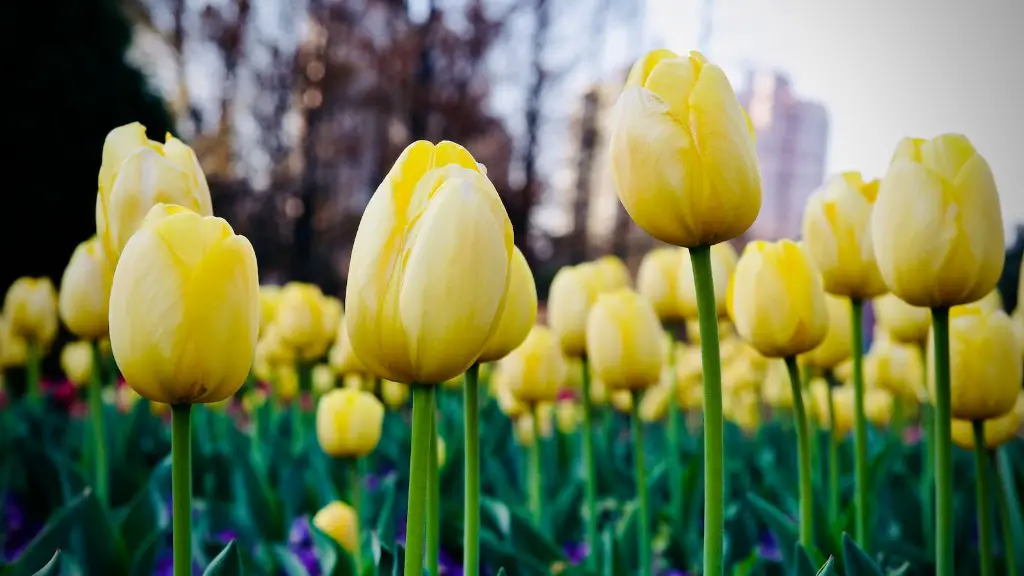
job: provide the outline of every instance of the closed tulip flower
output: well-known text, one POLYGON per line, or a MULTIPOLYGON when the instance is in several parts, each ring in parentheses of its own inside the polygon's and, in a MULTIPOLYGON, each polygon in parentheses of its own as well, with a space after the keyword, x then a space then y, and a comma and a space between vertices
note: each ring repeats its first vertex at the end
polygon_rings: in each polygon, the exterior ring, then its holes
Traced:
POLYGON ((560 433, 566 435, 570 435, 575 432, 579 424, 580 416, 577 404, 571 400, 559 400, 556 405, 555 410, 555 414, 556 426, 560 433))
POLYGON ((829 314, 819 274, 802 248, 792 241, 783 240, 776 243, 757 241, 748 244, 739 261, 729 291, 729 312, 739 334, 765 357, 795 356, 812 350, 824 341, 829 325, 829 314))
POLYGON ((924 367, 920 352, 915 346, 893 341, 876 340, 864 360, 865 381, 869 386, 884 389, 899 397, 917 402, 925 400, 927 393, 924 387, 924 367))
POLYGON ((594 267, 602 291, 610 291, 631 286, 630 274, 624 262, 616 256, 612 255, 605 255, 586 265, 594 267))
MULTIPOLYGON (((984 420, 983 425, 985 446, 988 450, 993 450, 1013 440, 1022 422, 1022 417, 1017 411, 1011 410, 1000 416, 984 420)), ((971 451, 975 451, 975 442, 972 422, 968 420, 953 419, 951 426, 952 441, 962 449, 971 451)))
POLYGON ((50 278, 35 278, 23 277, 17 279, 8 289, 3 302, 3 314, 9 323, 13 332, 30 342, 46 347, 53 341, 57 332, 57 295, 50 278))
POLYGON ((513 392, 511 384, 506 379, 500 379, 496 385, 495 396, 499 408, 505 415, 511 419, 516 419, 524 413, 528 411, 528 407, 521 401, 516 396, 513 392))
POLYGON ((761 408, 759 396, 754 392, 748 390, 728 396, 723 408, 725 417, 736 425, 747 435, 755 433, 760 426, 761 416, 760 412, 761 408))
POLYGON ((894 404, 892 396, 887 390, 879 388, 873 388, 865 391, 865 414, 868 421, 879 427, 884 427, 888 426, 892 418, 894 409, 894 404))
POLYGON ((296 282, 289 282, 282 289, 277 311, 276 323, 279 336, 284 344, 294 349, 301 359, 310 360, 320 357, 325 351, 337 328, 340 317, 332 325, 330 316, 334 313, 328 309, 327 300, 318 286, 312 284, 296 282))
POLYGON ((381 380, 381 396, 386 406, 392 410, 398 410, 404 406, 408 401, 410 393, 409 387, 405 384, 388 380, 381 380))
POLYGON ((334 343, 329 351, 328 358, 330 365, 335 372, 340 375, 345 375, 354 373, 359 374, 367 374, 368 371, 362 361, 356 356, 351 344, 343 319, 338 328, 334 343))
MULTIPOLYGON (((735 249, 727 243, 713 245, 710 250, 711 258, 713 283, 715 291, 715 298, 718 315, 724 317, 727 313, 726 297, 730 280, 735 271, 738 258, 735 249)), ((697 327, 697 300, 692 266, 689 250, 682 250, 680 265, 678 269, 679 278, 678 283, 678 295, 680 311, 684 317, 695 321, 693 326, 697 327)), ((720 337, 724 337, 725 333, 720 328, 720 337)))
POLYGON ((243 411, 247 414, 252 415, 261 407, 266 404, 267 398, 267 394, 263 389, 257 388, 253 388, 244 393, 241 404, 243 411))
POLYGON ((680 248, 657 248, 647 253, 642 260, 637 274, 637 290, 650 301, 661 321, 669 321, 681 319, 677 285, 680 273, 680 248))
POLYGON ((591 379, 590 393, 589 397, 593 406, 605 406, 609 401, 609 395, 610 391, 603 381, 598 376, 592 376, 591 379))
POLYGON ((76 386, 81 387, 89 382, 93 372, 93 355, 92 344, 87 341, 75 341, 65 345, 61 351, 60 360, 61 367, 68 379, 76 386))
MULTIPOLYGON (((833 389, 833 398, 835 414, 835 422, 830 423, 834 435, 838 438, 843 438, 854 428, 854 390, 852 386, 841 386, 833 389)), ((865 413, 867 410, 867 393, 865 399, 865 413)), ((821 407, 827 409, 827 403, 821 407)))
POLYGON ((660 385, 649 388, 644 394, 639 407, 639 414, 642 421, 646 423, 650 423, 657 422, 663 419, 667 413, 669 405, 669 401, 674 390, 672 386, 658 384, 660 385))
POLYGON ((108 330, 108 321, 110 286, 113 271, 107 263, 102 247, 98 240, 94 237, 78 245, 73 253, 61 279, 58 306, 60 318, 72 333, 82 338, 95 339, 106 335, 108 330))
POLYGON ((852 355, 852 320, 849 311, 849 302, 845 299, 827 293, 825 297, 829 322, 827 331, 824 341, 814 349, 800 357, 805 364, 825 369, 831 369, 852 355))
POLYGON ((587 354, 591 362, 595 375, 611 388, 632 390, 650 387, 657 383, 660 377, 664 358, 663 349, 663 333, 657 316, 649 301, 630 289, 621 289, 600 296, 590 312, 586 332, 587 354))
POLYGON ((176 204, 205 216, 213 215, 209 189, 204 174, 192 149, 168 134, 164 144, 147 139, 145 127, 136 122, 116 128, 107 135, 103 148, 96 207, 97 235, 104 247, 107 260, 115 267, 129 239, 141 225, 149 210, 158 203, 176 204))
POLYGON ((717 244, 741 235, 754 223, 761 205, 761 183, 752 127, 723 71, 695 51, 684 57, 663 49, 648 53, 634 65, 613 112, 609 146, 611 173, 618 195, 627 212, 640 227, 659 240, 678 246, 691 247, 717 244))
POLYGON ((877 180, 865 182, 859 173, 847 172, 830 178, 825 186, 812 194, 808 200, 802 222, 803 236, 808 251, 822 275, 825 291, 835 295, 860 299, 868 299, 888 292, 875 260, 870 229, 871 216, 879 185, 877 180))
POLYGON ((888 293, 874 299, 873 304, 877 324, 882 326, 889 334, 893 338, 901 342, 916 344, 926 341, 931 324, 931 313, 929 308, 917 307, 908 304, 892 293, 888 293))
POLYGON ((278 366, 274 367, 271 381, 271 385, 276 399, 283 403, 289 403, 298 398, 300 391, 298 372, 293 364, 283 364, 278 366))
POLYGON ((361 375, 352 373, 345 376, 342 380, 342 387, 350 389, 359 390, 372 391, 372 380, 361 375))
POLYGON ((506 378, 512 394, 522 402, 531 403, 556 400, 559 390, 566 377, 567 365, 553 333, 545 326, 535 325, 523 343, 503 360, 501 364, 502 376, 506 378))
POLYGON ((321 398, 317 406, 316 423, 317 436, 322 450, 330 456, 355 458, 368 455, 377 447, 381 436, 385 407, 372 393, 346 388, 331 390, 321 398))
POLYGON ((513 249, 513 229, 497 192, 468 151, 452 142, 430 143, 421 140, 408 146, 372 197, 362 217, 353 245, 345 304, 348 333, 357 355, 373 373, 395 381, 422 384, 437 384, 464 372, 477 360, 498 327, 507 292, 513 249))
POLYGON ((1002 298, 998 290, 994 289, 980 299, 975 302, 971 303, 973 306, 977 306, 988 312, 993 312, 997 310, 1004 310, 1002 298))
POLYGON ((562 349, 567 356, 576 357, 585 355, 587 314, 602 289, 599 279, 592 265, 582 264, 575 266, 566 266, 558 270, 551 282, 547 304, 547 320, 552 330, 557 336, 562 349))
MULTIPOLYGON (((776 409, 790 409, 793 405, 793 396, 786 365, 784 361, 776 359, 770 362, 764 378, 761 384, 761 396, 766 404, 776 409)), ((813 413, 815 410, 815 402, 810 402, 809 407, 813 413)))
POLYGON ((245 381, 253 362, 259 326, 258 277, 256 259, 251 244, 220 218, 202 216, 185 208, 160 204, 154 207, 122 253, 112 282, 109 319, 112 351, 125 380, 141 395, 153 401, 175 404, 216 402, 234 394, 245 381))
POLYGON ((313 518, 314 526, 328 536, 349 553, 355 553, 359 545, 359 519, 356 510, 344 502, 334 501, 327 505, 316 513, 313 518))
POLYGON ((514 418, 514 424, 513 429, 514 435, 517 441, 522 447, 527 448, 532 447, 535 441, 535 435, 534 430, 533 417, 528 411, 514 418))
MULTIPOLYGON (((1020 352, 1011 320, 1002 310, 988 311, 979 306, 957 306, 951 310, 949 323, 951 414, 953 419, 974 420, 985 420, 997 417, 1012 409, 1016 400, 1022 377, 1020 352)), ((934 364, 929 364, 929 381, 934 397, 934 364)), ((933 354, 934 338, 929 338, 929 357, 933 354)))
POLYGON ((633 406, 633 397, 628 389, 620 389, 616 390, 612 390, 609 399, 611 404, 614 409, 624 414, 630 414, 633 406))
POLYGON ((912 305, 924 307, 940 307, 970 303, 983 297, 994 288, 1001 274, 1004 261, 1004 236, 998 192, 989 165, 964 136, 945 134, 930 140, 907 138, 900 142, 888 171, 880 187, 872 218, 872 239, 879 268, 886 283, 894 294, 912 305))
POLYGON ((260 332, 261 336, 266 328, 273 323, 276 317, 281 293, 281 287, 274 285, 262 285, 259 287, 260 309, 260 332))
POLYGON ((335 374, 329 365, 325 364, 319 364, 314 366, 311 372, 311 384, 314 395, 319 396, 325 394, 336 387, 337 379, 335 374))
POLYGON ((509 270, 509 283, 507 296, 497 328, 488 341, 478 361, 482 363, 499 360, 507 355, 524 341, 536 320, 538 303, 535 281, 525 257, 517 246, 514 250, 509 270))
POLYGON ((0 368, 5 368, 21 366, 26 363, 28 356, 28 348, 26 340, 20 335, 13 332, 13 327, 6 317, 0 314, 0 368))
POLYGON ((325 332, 332 338, 338 331, 343 319, 344 308, 341 300, 334 296, 328 295, 324 295, 323 300, 323 316, 325 332))
MULTIPOLYGON (((686 337, 689 342, 698 347, 701 343, 699 324, 696 318, 686 320, 685 325, 686 337)), ((719 336, 721 342, 735 335, 735 328, 731 322, 724 318, 719 318, 719 336)))

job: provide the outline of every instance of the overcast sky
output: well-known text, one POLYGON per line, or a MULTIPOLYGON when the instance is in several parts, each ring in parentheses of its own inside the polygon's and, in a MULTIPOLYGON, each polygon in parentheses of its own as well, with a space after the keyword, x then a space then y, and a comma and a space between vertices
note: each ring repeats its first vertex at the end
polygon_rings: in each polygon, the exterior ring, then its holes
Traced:
MULTIPOLYGON (((749 66, 772 67, 788 73, 800 95, 824 103, 830 112, 831 130, 828 171, 859 170, 871 178, 883 175, 897 140, 906 135, 930 137, 946 131, 966 134, 991 165, 1000 191, 1006 229, 1024 218, 1024 0, 716 0, 709 58, 724 66, 737 86, 743 82, 742 71, 749 66)), ((649 43, 681 51, 696 47, 700 0, 647 0, 649 43)))

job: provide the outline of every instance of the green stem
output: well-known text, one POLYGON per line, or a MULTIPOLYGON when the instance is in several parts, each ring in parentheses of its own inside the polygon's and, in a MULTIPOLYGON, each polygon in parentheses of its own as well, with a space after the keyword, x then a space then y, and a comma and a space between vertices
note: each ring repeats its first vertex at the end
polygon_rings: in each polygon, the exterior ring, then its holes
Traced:
POLYGON ((698 312, 703 372, 705 501, 704 520, 704 576, 722 576, 724 569, 723 555, 724 549, 724 497, 723 428, 721 374, 721 361, 719 347, 718 322, 711 263, 710 246, 701 246, 690 250, 698 312))
POLYGON ((404 574, 413 575, 422 575, 423 561, 425 516, 428 495, 427 488, 428 473, 435 414, 435 385, 413 385, 413 416, 411 443, 406 546, 404 574))
POLYGON ((191 461, 191 404, 172 405, 172 504, 173 568, 174 576, 192 576, 191 536, 191 514, 192 484, 191 461))
MULTIPOLYGON (((1000 526, 1003 538, 1003 548, 1005 558, 1006 576, 1017 576, 1017 551, 1014 545, 1013 532, 1009 514, 1008 502, 1009 502, 1003 483, 997 478, 995 484, 995 493, 997 501, 997 511, 999 516, 1000 526)), ((990 457, 994 468, 998 469, 998 459, 997 452, 994 450, 990 452, 990 457)))
POLYGON ((670 487, 670 509, 672 514, 681 514, 683 498, 682 462, 679 438, 680 430, 679 413, 675 364, 675 342, 673 338, 672 343, 672 350, 669 355, 669 366, 672 390, 669 397, 668 432, 668 444, 669 456, 668 460, 670 487))
MULTIPOLYGON (((934 422, 934 408, 930 398, 926 396, 921 405, 921 420, 925 435, 924 444, 921 450, 922 458, 922 465, 921 484, 920 488, 922 505, 922 523, 926 550, 926 554, 933 558, 935 553, 934 540, 935 533, 927 528, 933 525, 934 510, 933 485, 935 475, 934 470, 935 443, 934 422)), ((923 367, 927 367, 927 354, 926 347, 923 343, 918 347, 923 367)), ((928 390, 928 370, 924 370, 924 389, 928 390)))
MULTIPOLYGON (((357 526, 362 526, 362 467, 363 459, 359 458, 352 458, 350 462, 351 475, 349 488, 351 505, 359 522, 357 522, 357 526)), ((363 562, 362 557, 362 542, 361 533, 358 533, 354 554, 354 559, 357 571, 361 571, 363 562)))
POLYGON ((432 422, 432 428, 430 436, 430 455, 428 463, 427 496, 427 513, 426 538, 428 570, 431 576, 439 576, 440 518, 440 495, 438 461, 438 434, 436 418, 432 422))
POLYGON ((93 341, 92 345, 93 359, 93 366, 88 392, 88 398, 93 440, 93 453, 94 479, 97 496, 105 507, 108 503, 108 477, 104 428, 104 418, 102 396, 103 379, 102 374, 102 362, 97 343, 93 341))
POLYGON ((530 510, 536 524, 540 530, 544 531, 542 516, 542 496, 541 445, 542 440, 540 430, 539 415, 536 405, 531 405, 530 410, 532 416, 533 436, 533 441, 530 447, 529 486, 529 496, 530 510))
POLYGON ((988 457, 984 437, 984 420, 976 420, 972 422, 975 447, 976 477, 976 494, 977 516, 979 536, 980 570, 981 576, 991 576, 992 570, 991 547, 992 549, 990 483, 988 468, 988 457))
POLYGON ((479 440, 479 364, 474 363, 465 374, 464 389, 464 431, 465 453, 464 548, 463 567, 465 576, 479 576, 480 477, 479 440))
POLYGON ((789 356, 785 360, 788 369, 793 399, 794 422, 796 427, 799 470, 799 533, 800 543, 809 550, 813 547, 814 528, 813 523, 813 495, 810 454, 810 441, 806 415, 804 407, 800 374, 795 356, 789 356))
POLYGON ((648 509, 648 502, 644 456, 643 425, 639 413, 642 396, 642 390, 634 390, 632 408, 633 449, 635 462, 635 474, 638 504, 638 549, 640 576, 650 576, 651 572, 648 509))
POLYGON ((952 480, 951 414, 950 368, 949 345, 949 309, 945 307, 932 308, 934 343, 935 380, 935 410, 933 416, 935 440, 935 486, 936 516, 934 520, 936 535, 936 576, 954 576, 954 563, 952 480))
POLYGON ((586 524, 587 546, 588 550, 587 559, 587 566, 591 572, 596 573, 598 569, 598 516, 596 504, 596 470, 594 457, 593 434, 593 412, 590 394, 590 378, 588 361, 585 356, 581 358, 582 382, 583 427, 582 434, 585 472, 586 524))
POLYGON ((833 393, 833 384, 829 378, 828 394, 830 430, 829 433, 829 519, 831 527, 835 526, 839 516, 840 505, 839 474, 839 440, 834 432, 835 420, 835 407, 833 393))
POLYGON ((869 518, 870 490, 868 474, 867 437, 867 423, 864 406, 863 351, 863 303, 860 299, 851 298, 851 308, 854 402, 855 496, 855 532, 858 543, 865 550, 869 550, 869 518))
POLYGON ((29 339, 27 346, 26 371, 26 379, 27 391, 30 402, 37 405, 42 399, 42 394, 40 378, 41 350, 37 343, 29 339))

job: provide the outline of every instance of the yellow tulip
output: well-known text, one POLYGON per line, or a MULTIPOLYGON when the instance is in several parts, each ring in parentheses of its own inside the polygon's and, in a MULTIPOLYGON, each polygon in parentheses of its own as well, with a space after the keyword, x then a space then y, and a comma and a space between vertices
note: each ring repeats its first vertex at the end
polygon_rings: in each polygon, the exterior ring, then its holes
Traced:
POLYGON ((154 401, 150 401, 149 404, 151 414, 155 416, 162 416, 169 413, 171 408, 169 404, 154 401))
POLYGON ((593 265, 581 264, 563 267, 557 271, 551 282, 547 304, 547 321, 552 330, 557 336, 562 349, 567 356, 576 357, 585 354, 587 314, 602 289, 600 281, 593 265))
POLYGON ((206 217, 181 207, 160 204, 154 207, 124 250, 113 277, 110 305, 110 339, 115 359, 128 384, 147 399, 170 404, 216 402, 234 394, 244 382, 253 363, 259 325, 258 272, 252 245, 220 218, 206 217))
MULTIPOLYGON (((701 342, 699 324, 696 318, 691 319, 687 319, 685 323, 685 334, 689 343, 695 346, 699 346, 701 342)), ((726 318, 719 318, 719 338, 724 341, 730 337, 735 335, 735 326, 726 318)))
POLYGON ((1016 334, 1019 347, 1021 351, 1022 357, 1024 357, 1024 313, 1019 306, 1018 311, 1012 316, 1013 326, 1016 334))
POLYGON ((271 384, 272 389, 277 400, 283 403, 289 403, 297 398, 300 392, 298 373, 295 366, 290 364, 283 364, 274 369, 271 384))
POLYGON ((908 304, 892 293, 887 293, 873 300, 873 305, 877 323, 885 329, 892 338, 905 343, 918 344, 926 341, 931 324, 931 312, 929 308, 916 307, 908 304))
POLYGON ((802 362, 808 365, 826 369, 832 369, 841 362, 851 357, 852 351, 852 320, 849 299, 826 294, 825 298, 829 321, 826 336, 822 343, 811 351, 801 356, 802 362))
POLYGON ((596 301, 589 314, 586 331, 586 350, 594 374, 613 390, 647 388, 657 383, 660 377, 664 358, 662 351, 664 337, 659 320, 650 302, 639 294, 626 287, 616 291, 603 294, 596 301))
POLYGON ((234 396, 230 396, 222 400, 215 402, 206 404, 206 407, 213 411, 221 413, 225 413, 231 404, 234 396))
POLYGON ((59 314, 64 323, 73 334, 82 338, 95 339, 106 335, 108 330, 108 319, 110 287, 113 271, 107 263, 102 247, 97 239, 94 237, 78 245, 73 253, 61 279, 58 303, 59 314))
POLYGON ((537 418, 538 427, 541 437, 546 439, 551 438, 554 432, 554 422, 555 402, 549 401, 545 401, 537 404, 535 408, 535 418, 537 418))
POLYGON ((748 244, 739 260, 734 277, 729 286, 728 304, 730 316, 738 333, 760 353, 768 357, 784 357, 798 355, 812 350, 824 341, 829 325, 829 314, 819 274, 803 249, 792 241, 784 240, 776 243, 757 241, 748 244))
POLYGON ((596 272, 597 279, 602 291, 610 291, 631 286, 630 274, 628 269, 623 261, 615 255, 605 255, 586 265, 593 267, 596 272))
POLYGON ((722 386, 723 390, 735 395, 745 392, 755 392, 759 389, 764 377, 763 371, 757 369, 753 362, 746 357, 739 357, 724 365, 722 371, 722 386))
POLYGON ((93 369, 93 353, 91 341, 75 341, 64 345, 60 357, 61 368, 70 381, 75 385, 80 387, 90 382, 93 369))
POLYGON ((865 381, 869 386, 884 389, 899 397, 917 402, 924 401, 927 395, 924 385, 924 363, 919 349, 915 346, 892 341, 887 342, 876 339, 871 348, 864 358, 864 367, 865 381))
POLYGON ((555 418, 557 428, 561 434, 570 435, 575 432, 579 424, 580 416, 577 404, 571 400, 559 400, 556 405, 555 410, 555 418))
POLYGON ((495 395, 499 408, 505 415, 511 419, 516 419, 527 411, 527 406, 515 396, 508 381, 504 376, 504 370, 501 378, 497 379, 495 383, 495 395))
POLYGON ((695 51, 684 57, 663 49, 648 53, 634 65, 613 111, 608 145, 612 179, 623 206, 637 224, 657 239, 676 246, 693 247, 717 244, 740 236, 753 224, 761 207, 761 183, 752 127, 723 71, 695 51))
POLYGON ((570 357, 566 359, 567 366, 566 377, 561 387, 568 390, 578 391, 582 391, 582 359, 578 357, 570 357))
POLYGON ((275 285, 260 285, 259 289, 260 307, 260 332, 261 336, 268 326, 274 322, 280 300, 281 288, 275 285))
POLYGON ((334 501, 325 506, 314 515, 313 522, 314 526, 333 540, 349 553, 353 553, 359 545, 359 520, 357 512, 349 505, 340 501, 334 501))
POLYGON ((785 362, 779 358, 770 361, 764 378, 761 384, 761 396, 766 404, 776 409, 790 409, 793 405, 792 387, 785 362))
POLYGON ((802 221, 803 239, 810 255, 823 277, 824 289, 829 293, 850 298, 869 299, 888 292, 875 260, 870 229, 871 216, 879 185, 877 179, 866 183, 858 172, 847 172, 830 178, 824 186, 809 197, 802 221))
POLYGON ((135 405, 142 397, 130 386, 127 385, 117 386, 115 402, 119 410, 126 413, 131 411, 135 405))
POLYGON ((12 324, 4 315, 0 314, 0 368, 4 368, 20 366, 24 365, 27 361, 28 355, 28 346, 26 341, 23 336, 14 332, 12 324))
POLYGON ((723 406, 723 415, 747 434, 755 433, 760 426, 761 416, 761 410, 760 399, 756 393, 748 390, 737 394, 728 395, 723 406))
POLYGON ((103 148, 96 207, 96 220, 97 234, 104 248, 108 262, 115 268, 130 238, 140 227, 152 207, 160 203, 176 204, 205 216, 212 216, 212 206, 209 189, 204 174, 192 149, 169 134, 164 144, 149 140, 144 126, 136 122, 116 128, 107 135, 103 148))
POLYGON ((703 372, 701 351, 698 346, 689 347, 677 352, 675 364, 677 384, 681 386, 692 384, 701 384, 703 376, 703 372))
POLYGON ((40 278, 20 277, 8 289, 3 302, 3 314, 9 323, 14 334, 21 336, 29 342, 45 347, 49 346, 57 334, 58 324, 57 295, 50 278, 40 278))
POLYGON ((464 382, 464 374, 460 374, 448 379, 441 383, 444 388, 452 390, 458 389, 462 387, 464 382))
MULTIPOLYGON (((829 423, 833 433, 837 438, 843 438, 853 429, 854 423, 854 390, 852 386, 840 386, 833 389, 833 397, 835 416, 835 422, 829 423)), ((827 401, 820 407, 827 409, 827 401)), ((867 401, 865 396, 865 410, 867 406, 867 401)))
POLYGON ((326 393, 318 402, 316 414, 316 432, 322 450, 330 456, 356 458, 368 455, 377 447, 381 437, 385 407, 372 393, 348 388, 339 388, 326 393))
POLYGON ((492 334, 479 358, 478 362, 483 363, 500 360, 521 344, 527 336, 537 317, 538 301, 534 277, 522 252, 516 246, 514 250, 509 270, 509 282, 507 296, 496 331, 492 334))
POLYGON ((282 288, 275 321, 281 341, 287 346, 295 350, 299 357, 306 360, 316 359, 323 355, 337 329, 338 323, 330 324, 330 316, 332 312, 328 310, 327 300, 318 286, 312 284, 296 282, 289 282, 282 288))
POLYGON ((603 406, 607 404, 609 400, 609 389, 601 379, 595 375, 592 374, 590 384, 590 397, 592 406, 603 406))
POLYGON ((677 284, 679 280, 681 259, 679 254, 683 251, 678 248, 664 247, 652 250, 645 255, 641 262, 637 276, 637 290, 650 301, 660 319, 664 322, 681 319, 681 314, 677 284))
POLYGON ((642 398, 638 409, 640 417, 643 422, 650 423, 656 422, 662 420, 667 413, 669 408, 669 401, 674 390, 673 386, 660 384, 646 390, 642 398))
POLYGON ((532 447, 536 439, 535 434, 533 417, 529 412, 525 412, 515 418, 513 430, 515 438, 522 447, 527 448, 532 447))
MULTIPOLYGON (((1003 310, 988 311, 979 306, 956 306, 950 311, 949 334, 951 417, 955 419, 972 420, 983 420, 997 417, 1012 409, 1016 400, 1022 377, 1019 345, 1010 319, 1003 310)), ((934 399, 934 365, 930 362, 928 368, 930 390, 934 399)), ((929 357, 934 357, 934 336, 929 338, 929 357)))
POLYGON ((342 387, 347 389, 371 391, 373 381, 369 378, 364 378, 361 374, 350 373, 342 378, 342 387))
POLYGON ((329 295, 324 295, 322 303, 322 316, 324 327, 324 332, 327 336, 331 344, 335 336, 338 333, 343 322, 344 309, 343 304, 339 298, 329 295))
POLYGON ((630 414, 633 407, 633 397, 632 392, 628 389, 613 389, 609 397, 611 405, 618 411, 625 414, 630 414))
POLYGON ((265 391, 259 388, 252 388, 245 393, 242 398, 242 408, 245 413, 252 415, 261 407, 266 404, 267 399, 267 395, 265 391))
POLYGON ((994 289, 980 299, 970 304, 979 307, 987 311, 992 312, 998 310, 1004 310, 1002 298, 998 290, 994 289))
POLYGON ((381 397, 388 408, 392 410, 397 410, 403 407, 407 403, 410 393, 409 387, 401 383, 388 380, 381 380, 381 397))
POLYGON ((476 361, 498 327, 506 297, 513 250, 513 229, 497 192, 467 150, 451 142, 431 143, 419 140, 406 148, 367 205, 354 240, 346 296, 346 324, 355 353, 373 373, 391 380, 420 384, 437 384, 464 372, 476 361))
POLYGON ((259 338, 255 354, 255 363, 264 363, 270 365, 274 364, 291 363, 296 360, 296 353, 295 349, 285 343, 282 337, 278 322, 268 325, 259 338))
POLYGON ((880 187, 872 219, 872 239, 879 268, 887 286, 901 299, 915 306, 928 307, 951 306, 979 300, 994 288, 1001 274, 1004 262, 1004 234, 998 192, 989 166, 964 136, 945 134, 929 140, 907 138, 900 142, 888 171, 880 187))
MULTIPOLYGON (((726 298, 730 280, 735 271, 737 262, 737 255, 735 249, 727 243, 713 245, 710 250, 713 282, 715 291, 716 308, 719 316, 725 316, 727 312, 726 298)), ((681 312, 684 317, 693 320, 697 320, 697 301, 691 260, 689 250, 683 249, 681 253, 681 261, 678 271, 678 299, 681 312)))
POLYGON ((879 388, 871 388, 865 390, 864 403, 865 414, 868 421, 879 427, 884 427, 888 426, 892 418, 894 410, 894 402, 892 396, 887 390, 879 388))
MULTIPOLYGON (((1012 410, 1002 415, 984 420, 983 426, 984 444, 987 449, 993 450, 1012 440, 1020 426, 1023 418, 1019 412, 1012 410)), ((966 420, 953 419, 951 426, 952 439, 961 449, 975 451, 975 442, 973 428, 973 422, 966 420)))
POLYGON ((556 399, 559 390, 566 377, 567 364, 559 348, 554 334, 545 326, 535 325, 523 343, 501 362, 502 377, 506 378, 512 394, 521 401, 530 404, 545 401, 552 401, 556 399))
POLYGON ((331 367, 325 364, 318 364, 312 368, 311 375, 311 382, 312 390, 315 396, 321 396, 337 387, 337 378, 331 367))
POLYGON ((338 327, 334 342, 329 351, 328 358, 331 368, 339 375, 345 375, 354 373, 359 374, 368 374, 367 368, 357 356, 352 348, 351 343, 343 319, 338 327))
POLYGON ((700 410, 703 406, 703 387, 699 385, 689 385, 677 387, 677 401, 681 409, 686 410, 700 410))

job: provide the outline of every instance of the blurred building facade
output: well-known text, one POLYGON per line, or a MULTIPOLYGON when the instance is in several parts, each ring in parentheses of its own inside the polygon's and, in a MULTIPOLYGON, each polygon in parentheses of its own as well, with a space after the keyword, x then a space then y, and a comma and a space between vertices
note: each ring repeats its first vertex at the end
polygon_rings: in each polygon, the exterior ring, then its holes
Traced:
POLYGON ((741 104, 748 112, 756 132, 756 143, 763 183, 763 193, 761 213, 747 236, 762 239, 796 238, 799 234, 803 207, 808 197, 824 180, 825 175, 829 129, 828 113, 824 105, 799 98, 786 75, 774 71, 757 70, 748 72, 745 88, 737 94, 741 104))

